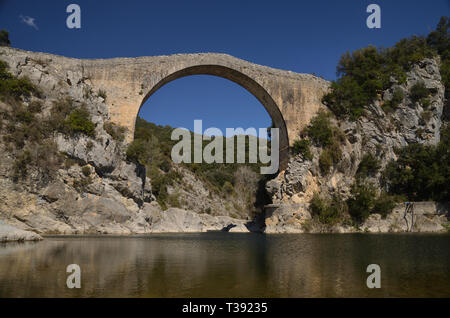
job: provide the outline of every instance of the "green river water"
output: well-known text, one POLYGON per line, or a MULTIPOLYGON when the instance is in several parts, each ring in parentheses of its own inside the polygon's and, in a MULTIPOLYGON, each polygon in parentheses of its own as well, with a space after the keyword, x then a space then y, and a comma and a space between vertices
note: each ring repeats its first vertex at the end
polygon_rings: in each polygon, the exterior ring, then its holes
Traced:
POLYGON ((275 235, 227 233, 218 232, 193 234, 155 234, 143 236, 114 237, 110 236, 47 237, 44 241, 33 243, 12 243, 0 244, 0 297, 450 297, 450 234, 297 234, 275 235), (78 264, 81 269, 81 289, 69 289, 66 285, 66 267, 70 264, 78 264), (381 289, 369 289, 366 285, 366 269, 369 264, 378 264, 381 268, 381 289))

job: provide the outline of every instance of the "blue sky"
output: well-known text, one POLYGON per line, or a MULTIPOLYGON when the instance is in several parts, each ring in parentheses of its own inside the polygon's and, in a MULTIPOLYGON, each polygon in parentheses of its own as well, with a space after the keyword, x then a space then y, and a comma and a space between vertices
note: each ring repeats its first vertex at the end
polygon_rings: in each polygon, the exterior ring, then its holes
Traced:
MULTIPOLYGON (((230 0, 168 0, 88 1, 70 0, 40 1, 0 0, 0 28, 8 29, 13 47, 80 58, 100 58, 163 55, 178 53, 214 52, 226 53, 255 63, 302 73, 314 73, 330 80, 335 79, 335 69, 337 61, 342 53, 372 44, 378 46, 390 46, 403 37, 426 34, 433 29, 442 15, 450 15, 450 0, 421 1, 415 0, 347 0, 343 1, 327 0, 302 1, 230 0), (67 29, 65 22, 67 17, 66 8, 71 2, 81 6, 81 29, 67 29), (371 2, 381 6, 381 29, 367 29, 365 22, 367 17, 366 8, 371 2)), ((207 76, 192 76, 174 81, 161 88, 146 103, 140 113, 147 120, 162 124, 192 128, 194 119, 204 119, 204 127, 264 127, 270 125, 270 119, 260 103, 241 87, 224 79, 207 76)))

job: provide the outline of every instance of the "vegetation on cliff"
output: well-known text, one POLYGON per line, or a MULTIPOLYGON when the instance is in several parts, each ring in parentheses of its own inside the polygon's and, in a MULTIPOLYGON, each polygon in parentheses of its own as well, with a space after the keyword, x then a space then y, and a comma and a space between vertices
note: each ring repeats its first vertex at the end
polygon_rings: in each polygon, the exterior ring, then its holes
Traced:
POLYGON ((389 163, 383 173, 385 183, 391 194, 404 195, 411 201, 424 201, 428 200, 443 201, 450 201, 450 125, 446 124, 441 130, 441 140, 437 146, 433 146, 418 144, 411 144, 404 148, 398 150, 398 159, 389 163))
MULTIPOLYGON (((348 117, 354 120, 364 114, 365 108, 378 98, 383 91, 389 88, 395 83, 404 83, 406 79, 406 74, 414 64, 426 58, 432 58, 438 55, 441 57, 441 73, 443 82, 446 88, 446 95, 448 100, 450 79, 450 42, 448 30, 450 25, 449 17, 442 17, 437 26, 436 30, 430 33, 427 37, 415 36, 401 40, 390 48, 378 48, 371 46, 343 54, 337 66, 338 79, 331 84, 331 92, 323 96, 323 102, 339 117, 348 117)), ((417 93, 412 91, 412 96, 422 103, 426 103, 426 96, 430 93, 423 87, 417 87, 417 93)), ((401 101, 402 97, 399 92, 388 106, 392 108, 401 101)))
POLYGON ((12 175, 15 180, 27 178, 30 168, 36 171, 41 182, 46 183, 54 178, 57 170, 67 157, 59 152, 53 138, 55 131, 68 135, 84 134, 93 137, 95 128, 85 105, 77 106, 71 98, 67 97, 54 101, 49 114, 44 114, 42 110, 43 106, 42 93, 38 87, 33 84, 25 77, 18 78, 9 72, 7 64, 0 60, 0 99, 2 103, 0 110, 0 128, 2 139, 7 151, 11 152, 15 158, 12 168, 12 175))
POLYGON ((0 46, 10 46, 11 43, 9 39, 9 34, 6 30, 2 29, 1 31, 0 29, 0 46))
MULTIPOLYGON (((406 91, 397 88, 393 90, 392 85, 405 83, 409 70, 426 58, 440 58, 440 72, 445 91, 444 115, 448 110, 449 90, 450 40, 448 31, 450 24, 448 17, 442 17, 435 31, 424 37, 415 36, 399 41, 394 47, 378 49, 372 46, 343 54, 337 67, 338 79, 332 83, 330 92, 324 96, 323 101, 339 120, 348 120, 353 121, 368 114, 368 106, 379 100, 382 108, 386 114, 394 112, 407 98, 416 106, 423 110, 420 115, 425 122, 429 121, 433 113, 430 109, 430 96, 435 93, 427 87, 425 81, 418 81, 406 91), (383 97, 383 92, 391 88, 391 96, 387 101, 383 97)), ((347 200, 336 194, 330 196, 315 194, 310 202, 310 210, 314 219, 329 226, 339 223, 345 223, 349 215, 357 225, 363 222, 372 214, 379 214, 384 218, 391 212, 396 202, 408 200, 413 201, 450 201, 450 125, 443 119, 440 142, 436 145, 409 142, 408 146, 395 150, 398 159, 390 161, 381 171, 382 165, 378 156, 382 156, 381 146, 377 148, 377 154, 364 153, 358 167, 347 200)), ((320 151, 318 164, 323 176, 341 159, 341 140, 345 139, 339 129, 331 124, 330 115, 321 111, 312 120, 302 136, 306 141, 296 141, 293 148, 294 154, 301 153, 304 157, 311 152, 309 139, 320 151)), ((415 134, 419 134, 424 131, 420 126, 415 134)))
MULTIPOLYGON (((172 127, 156 125, 138 117, 136 123, 135 134, 133 142, 128 146, 127 153, 127 158, 132 161, 138 162, 146 166, 147 174, 152 181, 152 191, 163 208, 167 206, 179 206, 179 200, 175 195, 168 195, 167 188, 177 182, 181 182, 183 177, 180 173, 176 166, 172 164, 171 153, 172 147, 178 142, 171 140, 172 127)), ((238 196, 244 196, 247 206, 244 208, 251 210, 255 201, 260 201, 255 196, 260 195, 257 186, 263 186, 262 176, 259 173, 260 164, 216 163, 193 163, 187 164, 183 163, 182 166, 192 172, 212 192, 222 197, 233 197, 233 201, 238 196), (242 179, 242 174, 246 175, 254 181, 242 179)), ((248 157, 249 141, 247 136, 245 141, 246 151, 246 160, 248 163, 248 157)), ((203 149, 209 142, 203 141, 203 149)), ((235 151, 237 144, 237 136, 235 136, 235 151)), ((224 154, 225 152, 225 142, 224 144, 224 154)))

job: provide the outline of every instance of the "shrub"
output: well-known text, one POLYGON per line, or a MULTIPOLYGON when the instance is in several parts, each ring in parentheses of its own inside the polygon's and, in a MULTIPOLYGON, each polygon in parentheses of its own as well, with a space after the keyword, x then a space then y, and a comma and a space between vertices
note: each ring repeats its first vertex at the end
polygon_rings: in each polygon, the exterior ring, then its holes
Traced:
POLYGON ((431 146, 420 144, 411 144, 397 151, 398 160, 389 163, 383 171, 383 179, 387 187, 390 194, 399 195, 406 195, 409 200, 414 201, 424 201, 428 200, 441 201, 450 201, 450 125, 443 125, 441 132, 441 140, 437 146, 431 146))
POLYGON ((387 60, 390 65, 397 65, 401 67, 404 72, 410 71, 412 65, 417 63, 426 58, 432 58, 436 53, 433 49, 428 46, 426 38, 422 36, 412 36, 412 37, 403 39, 396 43, 394 47, 390 48, 386 51, 386 56, 387 60))
POLYGON ((124 127, 111 122, 105 122, 103 126, 104 129, 114 140, 122 142, 124 140, 125 136, 126 128, 124 127))
POLYGON ((22 178, 26 176, 29 166, 33 166, 39 175, 41 181, 45 183, 47 181, 55 177, 57 169, 61 163, 61 156, 54 141, 50 140, 46 140, 39 144, 33 143, 28 145, 26 150, 20 152, 17 156, 13 166, 13 175, 14 179, 22 178))
POLYGON ((87 188, 91 183, 92 185, 92 178, 89 176, 85 177, 82 177, 79 179, 73 181, 73 187, 77 190, 81 192, 86 192, 87 188))
POLYGON ((325 148, 322 152, 319 162, 321 165, 322 172, 328 172, 329 168, 331 164, 339 162, 342 157, 341 143, 344 141, 345 137, 343 133, 336 127, 332 125, 329 119, 330 114, 320 110, 317 115, 312 119, 306 130, 307 134, 316 144, 325 148))
POLYGON ((413 85, 410 89, 410 97, 413 102, 422 102, 427 98, 429 94, 429 90, 426 87, 424 83, 425 82, 417 82, 417 83, 413 85))
POLYGON ((340 143, 337 139, 333 139, 333 143, 329 146, 326 148, 331 156, 333 164, 335 164, 339 162, 342 158, 342 152, 340 143))
POLYGON ((167 204, 172 207, 181 208, 181 205, 179 201, 179 193, 174 193, 169 195, 168 194, 167 200, 167 204))
POLYGON ((33 95, 40 97, 41 93, 39 89, 26 77, 18 78, 12 75, 8 70, 8 66, 6 62, 0 60, 0 95, 3 99, 7 98, 11 98, 17 100, 21 100, 22 97, 29 97, 33 95))
POLYGON ((329 119, 329 114, 323 111, 319 111, 317 115, 313 118, 312 118, 310 123, 306 129, 307 134, 311 138, 313 142, 323 147, 332 144, 333 131, 329 119))
POLYGON ((394 197, 389 195, 385 192, 383 191, 375 201, 371 213, 377 213, 381 215, 384 219, 390 213, 391 213, 396 204, 396 201, 394 197))
POLYGON ((90 176, 91 172, 91 170, 89 166, 83 166, 82 168, 82 172, 85 177, 86 177, 90 176))
POLYGON ((136 139, 131 143, 130 143, 126 151, 126 155, 128 160, 134 162, 138 162, 142 164, 145 164, 146 160, 146 151, 145 142, 141 139, 136 139))
POLYGON ((370 214, 374 206, 375 202, 376 191, 375 187, 371 184, 367 183, 354 183, 351 188, 351 197, 347 201, 349 214, 353 217, 352 218, 359 222, 364 222, 370 214))
POLYGON ((327 174, 333 164, 333 158, 329 150, 327 149, 323 149, 320 155, 319 160, 319 164, 322 174, 327 174))
POLYGON ((32 162, 30 150, 26 150, 22 152, 21 152, 16 158, 13 164, 13 178, 16 180, 22 178, 24 178, 27 174, 27 169, 28 165, 32 162))
POLYGON ((364 155, 358 167, 356 174, 357 177, 363 177, 363 178, 369 175, 374 175, 380 168, 380 163, 378 159, 374 157, 371 153, 369 153, 364 155))
POLYGON ((431 101, 427 98, 423 98, 425 99, 421 99, 420 101, 422 105, 423 108, 425 109, 429 107, 431 103, 431 101))
POLYGON ((400 104, 403 100, 404 98, 404 94, 402 90, 398 89, 396 89, 393 93, 391 100, 387 101, 383 104, 383 108, 386 112, 390 112, 395 111, 395 110, 400 104))
POLYGON ((302 140, 295 140, 293 146, 293 153, 296 154, 301 154, 306 160, 310 160, 310 162, 313 158, 313 156, 310 149, 311 144, 309 140, 305 139, 300 139, 302 140))
MULTIPOLYGON (((349 117, 352 119, 356 119, 363 114, 365 107, 374 101, 381 92, 389 88, 392 84, 392 78, 401 83, 405 83, 406 79, 406 72, 410 70, 412 65, 425 58, 430 58, 435 55, 435 51, 427 45, 427 38, 414 36, 410 38, 400 40, 394 47, 387 49, 381 49, 371 46, 343 54, 337 66, 337 74, 339 78, 331 83, 331 91, 323 97, 322 102, 326 105, 339 117, 349 117)), ((387 103, 386 110, 390 110, 396 107, 400 96, 396 96, 394 100, 387 103)), ((438 37, 441 39, 445 38, 445 34, 438 37)))
POLYGON ((19 123, 29 124, 34 121, 34 117, 33 113, 31 113, 26 109, 22 106, 21 105, 19 106, 13 110, 14 116, 16 121, 21 122, 19 123))
POLYGON ((309 207, 312 214, 313 215, 319 215, 325 211, 328 207, 327 201, 317 193, 314 193, 313 196, 312 200, 310 201, 310 205, 309 207))
POLYGON ((65 134, 70 134, 70 129, 66 120, 67 116, 76 108, 73 104, 73 100, 69 97, 64 97, 66 98, 61 98, 53 102, 52 107, 50 111, 50 115, 46 123, 50 131, 54 131, 55 130, 65 134))
POLYGON ((395 108, 402 102, 404 98, 404 94, 402 90, 400 89, 396 89, 393 93, 393 95, 391 99, 391 106, 395 108))
POLYGON ((37 100, 34 100, 30 102, 28 106, 28 111, 32 113, 37 113, 41 112, 42 108, 42 102, 37 100))
POLYGON ((347 211, 347 207, 346 202, 342 200, 340 196, 333 196, 332 200, 325 199, 317 193, 314 194, 309 206, 312 216, 317 219, 320 223, 328 225, 333 225, 339 222, 343 216, 347 211))
POLYGON ((107 96, 105 91, 100 89, 99 91, 98 89, 98 93, 97 95, 102 98, 106 101, 106 98, 107 96))
POLYGON ((10 46, 11 43, 9 39, 9 34, 6 30, 2 29, 0 32, 0 46, 10 46))
POLYGON ((67 119, 67 123, 70 130, 72 134, 75 133, 82 133, 89 136, 94 136, 95 132, 95 124, 91 121, 89 112, 85 109, 74 109, 69 115, 67 119))
POLYGON ((94 143, 90 140, 88 140, 86 144, 86 148, 88 151, 92 150, 92 149, 94 145, 94 143))
POLYGON ((227 194, 232 194, 234 192, 234 188, 232 184, 228 181, 225 181, 222 187, 222 190, 227 194))
POLYGON ((421 113, 421 117, 426 121, 424 122, 428 122, 431 118, 432 116, 432 112, 430 111, 424 111, 421 113))

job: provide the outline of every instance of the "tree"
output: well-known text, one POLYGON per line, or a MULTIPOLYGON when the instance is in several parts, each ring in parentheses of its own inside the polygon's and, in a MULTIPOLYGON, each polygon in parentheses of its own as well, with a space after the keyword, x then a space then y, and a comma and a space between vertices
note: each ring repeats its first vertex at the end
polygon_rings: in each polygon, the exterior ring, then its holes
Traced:
POLYGON ((0 32, 0 46, 7 46, 9 47, 11 43, 10 42, 9 38, 9 34, 6 30, 2 29, 0 32))

